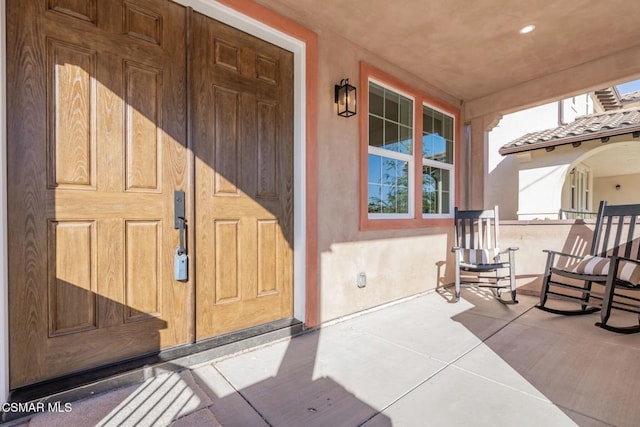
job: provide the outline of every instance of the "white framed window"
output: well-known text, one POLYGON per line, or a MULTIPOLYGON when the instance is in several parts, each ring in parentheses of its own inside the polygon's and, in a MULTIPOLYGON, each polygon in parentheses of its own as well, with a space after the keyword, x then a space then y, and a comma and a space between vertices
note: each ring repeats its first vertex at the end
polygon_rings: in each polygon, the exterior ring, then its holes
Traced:
POLYGON ((370 218, 388 219, 397 218, 412 218, 414 210, 414 109, 415 99, 374 81, 369 81, 368 126, 368 180, 367 210, 370 218))
POLYGON ((422 214, 424 218, 435 218, 450 217, 453 210, 454 180, 454 130, 455 122, 453 117, 428 105, 423 105, 422 120, 422 214))
POLYGON ((459 109, 437 99, 366 63, 361 61, 361 85, 360 100, 364 110, 359 119, 360 125, 360 206, 359 217, 361 230, 373 230, 450 225, 453 217, 453 208, 457 202, 456 180, 458 175, 455 167, 459 134, 460 113, 459 109))

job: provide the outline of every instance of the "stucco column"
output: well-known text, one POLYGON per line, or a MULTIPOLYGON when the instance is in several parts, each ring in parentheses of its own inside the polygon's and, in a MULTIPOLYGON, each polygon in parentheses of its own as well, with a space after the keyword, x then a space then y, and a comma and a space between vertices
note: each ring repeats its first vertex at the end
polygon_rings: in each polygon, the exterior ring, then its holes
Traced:
POLYGON ((497 125, 502 117, 500 113, 493 113, 487 115, 473 118, 470 122, 465 123, 462 135, 462 140, 459 147, 460 151, 459 163, 460 173, 460 199, 459 206, 464 209, 484 209, 484 198, 485 172, 487 168, 488 160, 488 134, 490 130, 497 125))
POLYGON ((471 191, 470 204, 470 209, 484 209, 484 192, 485 162, 485 155, 488 137, 488 133, 485 129, 485 118, 483 117, 472 120, 471 135, 470 166, 470 187, 471 191))

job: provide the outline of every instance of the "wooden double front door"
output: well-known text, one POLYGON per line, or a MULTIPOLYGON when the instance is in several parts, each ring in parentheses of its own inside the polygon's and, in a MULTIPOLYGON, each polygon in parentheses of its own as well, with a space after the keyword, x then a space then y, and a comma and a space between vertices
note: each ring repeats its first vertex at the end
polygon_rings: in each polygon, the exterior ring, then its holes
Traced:
POLYGON ((16 388, 260 324, 292 315, 293 252, 293 77, 291 53, 167 0, 7 0, 7 65, 10 358, 11 388, 16 388), (188 280, 174 279, 174 259, 180 232, 175 227, 174 190, 186 191, 184 244, 190 260, 188 280))

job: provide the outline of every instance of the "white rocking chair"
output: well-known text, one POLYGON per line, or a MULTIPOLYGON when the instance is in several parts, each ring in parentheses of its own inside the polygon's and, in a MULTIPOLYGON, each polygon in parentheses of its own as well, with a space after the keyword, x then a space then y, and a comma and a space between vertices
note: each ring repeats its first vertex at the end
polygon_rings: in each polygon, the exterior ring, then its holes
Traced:
POLYGON ((462 211, 455 208, 454 246, 451 251, 455 253, 455 294, 456 302, 460 297, 460 290, 462 286, 474 286, 491 288, 498 300, 506 304, 516 304, 515 252, 518 247, 511 247, 502 252, 499 245, 499 220, 498 205, 492 210, 474 210, 462 211), (510 298, 506 300, 502 298, 502 292, 506 288, 509 292, 510 298), (502 279, 508 279, 508 284, 501 284, 502 279), (484 273, 493 273, 488 276, 484 273))

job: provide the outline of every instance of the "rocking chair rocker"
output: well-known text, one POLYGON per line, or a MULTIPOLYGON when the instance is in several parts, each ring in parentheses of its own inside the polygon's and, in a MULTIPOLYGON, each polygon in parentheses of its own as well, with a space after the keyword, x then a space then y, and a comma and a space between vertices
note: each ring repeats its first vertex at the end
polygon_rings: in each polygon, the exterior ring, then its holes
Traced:
POLYGON ((631 333, 640 332, 640 299, 629 296, 630 291, 640 290, 640 251, 639 236, 635 227, 640 213, 640 204, 632 205, 608 205, 604 200, 599 207, 589 255, 582 256, 547 250, 548 255, 538 308, 551 313, 566 315, 581 315, 593 313, 601 310, 601 321, 595 324, 605 329, 621 333, 631 333), (627 327, 614 326, 608 323, 612 308, 638 314, 639 324, 627 327), (549 295, 561 300, 577 302, 580 308, 571 310, 549 307, 549 295), (570 259, 575 261, 564 266, 558 266, 558 258, 570 259))

